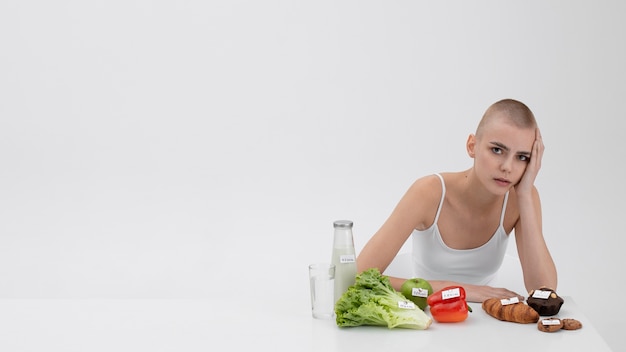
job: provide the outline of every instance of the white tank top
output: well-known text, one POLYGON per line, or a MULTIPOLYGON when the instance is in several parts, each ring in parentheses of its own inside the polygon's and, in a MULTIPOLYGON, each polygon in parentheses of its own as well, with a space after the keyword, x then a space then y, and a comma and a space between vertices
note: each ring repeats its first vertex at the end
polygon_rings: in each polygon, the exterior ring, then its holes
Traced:
POLYGON ((429 280, 448 280, 463 283, 479 285, 487 285, 495 276, 502 263, 507 248, 509 236, 503 227, 503 223, 508 197, 508 191, 505 196, 502 208, 499 227, 487 243, 477 248, 460 250, 447 247, 442 238, 437 223, 444 200, 446 189, 442 175, 436 174, 440 178, 442 185, 442 193, 435 219, 431 227, 423 231, 414 230, 411 236, 413 244, 412 256, 414 275, 429 280))

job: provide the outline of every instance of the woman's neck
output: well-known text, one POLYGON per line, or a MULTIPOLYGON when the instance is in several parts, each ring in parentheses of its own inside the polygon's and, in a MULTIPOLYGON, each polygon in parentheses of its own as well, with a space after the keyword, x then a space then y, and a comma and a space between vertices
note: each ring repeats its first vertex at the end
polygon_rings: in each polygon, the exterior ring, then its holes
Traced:
POLYGON ((502 195, 498 195, 491 192, 481 183, 475 172, 474 168, 469 169, 459 173, 458 180, 458 188, 460 196, 464 198, 470 205, 480 208, 492 206, 495 203, 501 203, 502 195))

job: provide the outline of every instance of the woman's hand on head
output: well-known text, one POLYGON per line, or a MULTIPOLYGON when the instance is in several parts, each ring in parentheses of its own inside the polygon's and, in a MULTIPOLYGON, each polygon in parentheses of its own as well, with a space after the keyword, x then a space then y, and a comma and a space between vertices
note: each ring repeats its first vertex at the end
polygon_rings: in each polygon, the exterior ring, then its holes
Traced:
POLYGON ((541 134, 539 128, 536 128, 535 133, 535 140, 532 149, 530 159, 523 175, 521 179, 515 187, 516 193, 530 193, 533 188, 536 177, 541 167, 541 163, 545 147, 544 146, 541 134))

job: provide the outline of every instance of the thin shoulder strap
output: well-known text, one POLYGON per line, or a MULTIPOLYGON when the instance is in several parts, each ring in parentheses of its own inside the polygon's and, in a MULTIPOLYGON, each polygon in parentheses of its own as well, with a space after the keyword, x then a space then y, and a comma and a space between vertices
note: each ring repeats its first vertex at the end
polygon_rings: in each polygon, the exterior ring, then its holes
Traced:
POLYGON ((442 193, 440 202, 437 210, 436 215, 434 222, 434 224, 437 224, 441 209, 444 201, 446 190, 445 183, 443 177, 438 173, 434 174, 437 176, 438 176, 441 182, 442 186, 442 193))
POLYGON ((502 209, 501 214, 500 222, 500 226, 503 226, 504 221, 505 213, 506 208, 509 194, 508 190, 507 193, 505 195, 502 209))

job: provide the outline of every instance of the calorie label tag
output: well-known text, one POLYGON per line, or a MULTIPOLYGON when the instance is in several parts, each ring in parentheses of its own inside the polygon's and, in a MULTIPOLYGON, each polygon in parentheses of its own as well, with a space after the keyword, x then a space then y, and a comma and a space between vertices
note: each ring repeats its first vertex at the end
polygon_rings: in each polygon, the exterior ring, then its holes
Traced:
POLYGON ((502 306, 507 305, 519 303, 519 301, 518 297, 511 297, 513 298, 503 299, 501 301, 502 306))
POLYGON ((339 259, 341 264, 348 263, 354 263, 355 261, 355 255, 353 254, 349 254, 347 255, 341 255, 339 259))
POLYGON ((424 298, 428 297, 428 290, 423 288, 412 288, 412 293, 411 291, 412 296, 418 297, 422 297, 424 298))
POLYGON ((457 286, 457 288, 447 289, 449 290, 442 291, 442 300, 451 299, 453 298, 460 297, 460 290, 457 286))
POLYGON ((560 325, 560 323, 561 323, 559 319, 545 319, 543 320, 542 321, 542 325, 548 326, 549 325, 560 325))
POLYGON ((535 298, 543 299, 547 299, 550 297, 551 291, 536 290, 533 294, 532 297, 535 298))
POLYGON ((402 309, 414 309, 416 308, 415 304, 411 301, 406 300, 408 301, 398 301, 398 307, 402 309))

